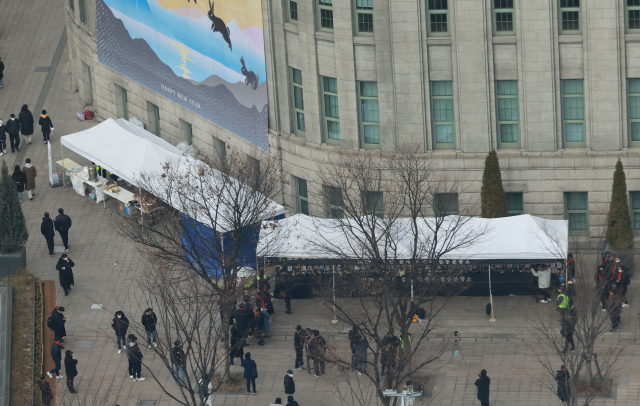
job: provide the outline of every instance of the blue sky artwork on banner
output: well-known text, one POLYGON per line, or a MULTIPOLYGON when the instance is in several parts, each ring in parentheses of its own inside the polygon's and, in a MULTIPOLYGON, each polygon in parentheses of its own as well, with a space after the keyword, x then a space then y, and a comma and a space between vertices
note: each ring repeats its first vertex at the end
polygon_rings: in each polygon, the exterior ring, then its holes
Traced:
POLYGON ((268 107, 261 4, 261 0, 96 0, 98 51, 99 62, 194 112, 263 149, 268 151, 268 107))

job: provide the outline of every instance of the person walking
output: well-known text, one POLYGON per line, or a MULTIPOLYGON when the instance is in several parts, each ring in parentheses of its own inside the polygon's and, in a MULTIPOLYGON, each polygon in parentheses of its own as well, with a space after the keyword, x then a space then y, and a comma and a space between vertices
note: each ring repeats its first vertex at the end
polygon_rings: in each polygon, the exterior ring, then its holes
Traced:
POLYGON ((175 341, 174 346, 171 351, 171 358, 173 363, 174 369, 174 380, 177 387, 178 383, 178 376, 180 379, 180 384, 185 386, 185 374, 186 360, 186 356, 180 344, 180 341, 175 341))
POLYGON ((561 316, 561 321, 566 320, 567 315, 571 308, 570 305, 570 297, 566 293, 566 288, 562 287, 558 290, 559 294, 556 301, 557 309, 561 316))
POLYGON ((308 345, 308 350, 314 362, 314 376, 318 377, 325 374, 325 363, 326 341, 320 334, 319 330, 313 330, 314 337, 310 341, 308 345))
POLYGON ((15 165, 13 174, 12 175, 12 179, 14 182, 16 186, 20 202, 22 203, 23 199, 22 198, 22 194, 24 190, 25 186, 27 180, 25 175, 20 169, 19 165, 15 165))
POLYGON ((285 290, 281 291, 281 294, 284 293, 284 298, 286 310, 285 313, 288 314, 292 314, 291 307, 291 294, 289 290, 285 290))
POLYGON ((72 221, 70 217, 64 213, 64 209, 60 208, 58 210, 58 215, 55 220, 55 228, 59 233, 64 245, 64 251, 67 252, 69 251, 68 238, 68 232, 72 225, 72 221))
POLYGON ((31 163, 31 159, 27 158, 25 164, 22 169, 22 171, 25 175, 26 179, 25 188, 28 192, 29 200, 33 200, 35 193, 36 184, 35 179, 37 175, 37 171, 35 167, 31 163))
POLYGON ((481 406, 489 406, 490 386, 490 379, 487 375, 487 372, 484 368, 478 376, 479 377, 475 382, 475 386, 477 386, 477 399, 481 402, 481 406))
POLYGON ((32 135, 34 131, 34 121, 32 113, 29 111, 28 106, 24 104, 19 114, 18 118, 21 128, 21 132, 24 137, 25 141, 27 145, 32 144, 32 135))
POLYGON ((114 318, 112 319, 111 326, 116 334, 117 340, 118 354, 122 353, 122 347, 123 343, 126 346, 125 336, 129 327, 129 321, 122 311, 117 311, 114 318))
POLYGON ((569 383, 570 385, 570 376, 569 372, 565 370, 565 365, 561 365, 560 369, 557 373, 555 378, 557 382, 557 393, 558 397, 562 402, 566 402, 569 400, 570 388, 569 383))
POLYGON ((139 381, 143 381, 147 378, 141 378, 141 362, 143 358, 143 354, 141 353, 140 349, 137 344, 137 338, 135 335, 131 335, 128 349, 133 371, 133 382, 139 381))
POLYGON ((16 119, 15 114, 12 113, 9 120, 7 121, 6 126, 7 131, 9 134, 11 148, 11 152, 14 154, 15 150, 20 151, 19 147, 20 143, 19 132, 20 134, 20 122, 16 119))
POLYGON ((363 336, 359 334, 356 339, 355 344, 354 342, 355 353, 357 364, 358 374, 362 376, 362 372, 367 373, 368 365, 367 359, 368 355, 367 356, 368 346, 368 341, 363 336))
POLYGON ((3 77, 4 65, 0 57, 0 89, 3 88, 3 77))
POLYGON ((566 353, 570 344, 571 346, 571 352, 575 352, 575 344, 573 338, 573 324, 571 318, 568 318, 562 325, 561 331, 561 335, 565 338, 565 343, 562 351, 562 355, 566 353))
POLYGON ((74 277, 72 269, 76 264, 70 259, 66 253, 62 255, 57 264, 56 267, 59 273, 60 286, 62 287, 65 293, 65 296, 68 296, 71 286, 74 286, 74 277))
POLYGON ((41 127, 43 135, 44 144, 48 144, 46 143, 50 141, 50 135, 53 129, 53 125, 51 119, 47 114, 46 110, 42 110, 42 114, 39 119, 39 123, 38 123, 41 127))
POLYGON ((141 322, 144 327, 147 336, 147 340, 148 348, 151 348, 152 343, 154 347, 157 347, 157 332, 156 328, 157 324, 157 317, 151 308, 147 308, 143 314, 141 322))
POLYGON ((63 313, 65 310, 65 308, 61 306, 56 306, 52 312, 51 316, 47 322, 48 327, 54 332, 54 336, 60 338, 62 343, 64 342, 64 338, 66 335, 66 327, 65 329, 66 319, 63 313))
POLYGON ((41 228, 41 233, 45 238, 49 250, 49 254, 52 258, 54 255, 54 245, 55 229, 55 225, 54 220, 49 217, 49 213, 45 212, 42 219, 41 228))
POLYGON ((45 375, 41 375, 38 384, 41 394, 42 406, 50 406, 53 399, 53 395, 49 384, 45 379, 45 375))
POLYGON ((301 325, 297 325, 296 330, 294 334, 294 349, 296 354, 295 359, 295 363, 294 370, 301 370, 304 365, 303 358, 303 353, 306 337, 306 332, 302 329, 301 325))
POLYGON ((61 370, 61 352, 62 346, 60 337, 55 337, 54 342, 52 345, 50 352, 51 359, 55 362, 55 368, 48 372, 47 371, 47 375, 51 378, 53 378, 53 373, 55 373, 57 379, 63 378, 63 375, 60 375, 59 371, 61 370))
POLYGON ((551 267, 540 266, 537 271, 531 268, 531 272, 538 280, 538 293, 544 298, 539 302, 544 303, 549 302, 550 298, 549 290, 550 286, 551 276, 551 267))
POLYGON ((264 317, 264 332, 267 338, 269 337, 270 333, 270 323, 271 319, 270 319, 267 307, 265 306, 266 307, 261 307, 260 309, 264 317))
POLYGON ((381 356, 381 362, 382 366, 381 370, 381 374, 385 374, 385 368, 388 374, 392 374, 394 372, 396 365, 397 353, 400 342, 394 334, 394 329, 390 328, 388 332, 382 340, 381 343, 382 347, 381 356))
POLYGON ((629 307, 628 301, 626 296, 627 290, 631 280, 630 275, 626 267, 620 266, 618 269, 618 274, 614 276, 613 281, 615 283, 616 287, 620 294, 620 300, 623 301, 621 307, 629 307))
POLYGON ((609 296, 607 300, 607 310, 612 326, 610 332, 616 332, 618 327, 620 323, 621 305, 620 295, 618 294, 612 289, 609 293, 609 296))
POLYGON ((5 152, 6 154, 6 136, 7 132, 6 127, 2 120, 0 120, 0 156, 4 155, 5 152))
POLYGON ((234 358, 240 358, 240 362, 242 362, 242 358, 244 354, 244 350, 243 341, 238 332, 236 327, 232 325, 230 336, 230 348, 229 352, 230 356, 230 365, 234 365, 234 358))
POLYGON ((289 395, 290 396, 287 396, 286 406, 299 406, 297 401, 295 401, 293 396, 289 395))
POLYGON ((257 367, 255 361, 251 359, 251 355, 249 351, 244 355, 245 359, 241 361, 241 365, 244 369, 244 373, 243 376, 246 380, 246 394, 250 393, 250 386, 254 387, 253 388, 253 394, 255 395, 257 394, 255 381, 258 376, 257 367))
POLYGON ((74 379, 77 374, 77 368, 76 368, 78 361, 72 358, 73 351, 67 350, 65 354, 65 358, 64 363, 65 367, 65 371, 67 375, 67 387, 70 393, 78 393, 74 388, 74 379))
POLYGON ((287 372, 284 378, 284 390, 285 394, 289 395, 293 395, 295 392, 295 383, 293 377, 293 371, 291 370, 287 370, 287 372))

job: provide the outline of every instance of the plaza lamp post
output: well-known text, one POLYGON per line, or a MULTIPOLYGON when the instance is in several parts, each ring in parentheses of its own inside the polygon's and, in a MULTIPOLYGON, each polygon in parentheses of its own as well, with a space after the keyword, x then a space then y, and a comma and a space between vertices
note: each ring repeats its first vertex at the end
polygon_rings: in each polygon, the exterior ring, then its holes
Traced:
POLYGON ((399 393, 397 390, 388 389, 383 391, 382 392, 383 395, 389 397, 396 397, 400 398, 400 406, 405 406, 406 404, 406 399, 407 397, 412 398, 420 397, 422 396, 422 392, 412 392, 404 391, 399 393))

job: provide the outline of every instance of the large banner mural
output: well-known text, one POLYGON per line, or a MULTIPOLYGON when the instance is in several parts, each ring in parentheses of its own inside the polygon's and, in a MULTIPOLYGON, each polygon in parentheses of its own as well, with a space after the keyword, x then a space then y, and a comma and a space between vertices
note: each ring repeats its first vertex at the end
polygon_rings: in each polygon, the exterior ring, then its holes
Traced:
POLYGON ((269 150, 268 139, 267 93, 261 4, 261 0, 96 0, 98 51, 99 62, 196 113, 265 150, 269 150))

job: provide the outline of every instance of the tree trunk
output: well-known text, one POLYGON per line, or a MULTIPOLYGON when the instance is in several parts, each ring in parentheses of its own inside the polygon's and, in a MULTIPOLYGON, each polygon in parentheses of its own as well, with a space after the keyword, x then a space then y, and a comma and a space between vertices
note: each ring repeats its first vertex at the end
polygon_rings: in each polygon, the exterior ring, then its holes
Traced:
POLYGON ((228 312, 229 307, 224 304, 222 306, 222 318, 221 322, 222 340, 221 339, 223 358, 224 356, 223 365, 223 374, 222 381, 226 383, 230 382, 230 356, 229 333, 229 325, 230 315, 228 312))

